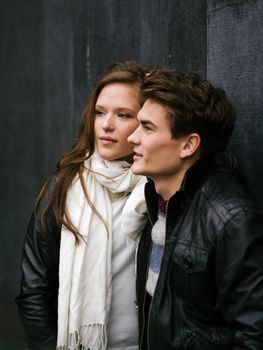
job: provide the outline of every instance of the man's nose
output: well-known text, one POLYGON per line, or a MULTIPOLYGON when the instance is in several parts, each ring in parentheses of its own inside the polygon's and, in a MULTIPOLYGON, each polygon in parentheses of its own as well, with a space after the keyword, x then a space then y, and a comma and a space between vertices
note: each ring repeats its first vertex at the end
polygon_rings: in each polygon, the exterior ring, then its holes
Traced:
POLYGON ((138 130, 139 126, 137 129, 135 129, 133 133, 129 135, 129 137, 127 139, 128 142, 132 144, 137 144, 139 143, 139 139, 138 130))

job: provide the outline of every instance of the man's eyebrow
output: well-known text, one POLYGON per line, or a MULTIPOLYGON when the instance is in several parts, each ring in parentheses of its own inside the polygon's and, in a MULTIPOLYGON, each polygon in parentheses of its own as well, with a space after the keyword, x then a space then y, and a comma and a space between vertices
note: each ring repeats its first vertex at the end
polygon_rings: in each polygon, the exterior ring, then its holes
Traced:
POLYGON ((148 126, 149 125, 153 127, 156 127, 154 123, 147 119, 141 119, 139 120, 140 124, 145 126, 146 124, 148 126))

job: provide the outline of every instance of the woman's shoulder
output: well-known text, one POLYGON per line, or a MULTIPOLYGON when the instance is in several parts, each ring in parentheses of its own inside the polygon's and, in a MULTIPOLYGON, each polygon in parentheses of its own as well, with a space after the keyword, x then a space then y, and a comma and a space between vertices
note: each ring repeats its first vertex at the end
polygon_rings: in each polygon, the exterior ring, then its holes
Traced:
POLYGON ((52 175, 45 183, 42 188, 38 196, 32 215, 29 225, 28 229, 37 232, 42 238, 47 239, 53 238, 60 239, 60 235, 61 227, 57 224, 54 212, 51 207, 48 207, 56 181, 55 175, 52 175), (43 214, 46 209, 45 219, 43 221, 42 218, 43 214))

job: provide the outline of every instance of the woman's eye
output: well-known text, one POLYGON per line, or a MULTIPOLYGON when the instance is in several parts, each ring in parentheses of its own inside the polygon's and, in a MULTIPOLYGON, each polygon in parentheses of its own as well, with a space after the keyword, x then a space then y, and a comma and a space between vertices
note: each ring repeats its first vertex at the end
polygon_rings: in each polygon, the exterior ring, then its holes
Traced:
POLYGON ((128 114, 124 113, 120 113, 119 112, 118 117, 123 118, 127 118, 130 116, 128 114))
POLYGON ((103 112, 98 110, 95 110, 95 114, 96 116, 100 116, 103 115, 103 112))

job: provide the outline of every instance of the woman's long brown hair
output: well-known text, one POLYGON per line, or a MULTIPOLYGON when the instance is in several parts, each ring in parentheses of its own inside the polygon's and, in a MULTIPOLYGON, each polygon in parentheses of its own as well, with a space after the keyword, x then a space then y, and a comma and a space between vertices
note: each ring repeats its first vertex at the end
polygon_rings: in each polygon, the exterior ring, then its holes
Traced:
POLYGON ((41 223, 44 229, 48 232, 47 218, 48 212, 53 211, 57 225, 65 227, 75 235, 77 243, 82 236, 77 228, 73 225, 66 207, 66 203, 67 193, 69 188, 77 174, 78 174, 86 199, 94 212, 101 217, 89 198, 84 182, 83 174, 84 166, 84 162, 94 153, 95 145, 94 125, 95 115, 95 107, 97 99, 102 89, 107 85, 118 82, 137 85, 138 92, 144 76, 144 70, 140 65, 133 61, 126 61, 111 65, 108 69, 97 81, 90 95, 86 106, 83 113, 79 136, 70 152, 68 153, 59 161, 55 175, 55 181, 53 177, 46 181, 37 199, 37 203, 47 191, 50 186, 51 190, 48 201, 41 214, 41 223), (51 180, 55 184, 50 185, 51 180))

